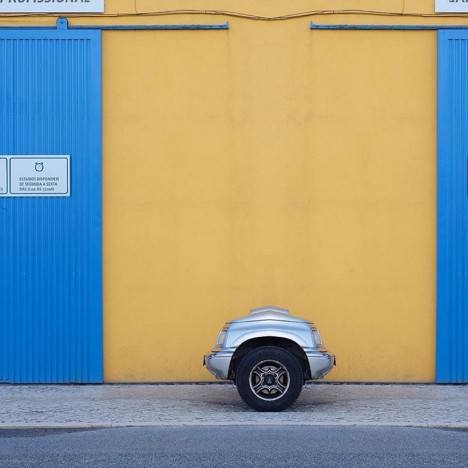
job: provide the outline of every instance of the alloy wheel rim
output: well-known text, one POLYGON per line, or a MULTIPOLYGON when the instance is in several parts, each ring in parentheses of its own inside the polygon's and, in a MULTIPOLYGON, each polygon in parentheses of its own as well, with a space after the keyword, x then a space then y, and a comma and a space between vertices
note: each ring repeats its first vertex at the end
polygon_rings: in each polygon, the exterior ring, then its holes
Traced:
POLYGON ((272 360, 265 360, 256 364, 252 369, 249 376, 249 382, 252 392, 259 398, 266 401, 273 401, 282 397, 288 390, 290 383, 290 374, 286 367, 278 361, 272 360))

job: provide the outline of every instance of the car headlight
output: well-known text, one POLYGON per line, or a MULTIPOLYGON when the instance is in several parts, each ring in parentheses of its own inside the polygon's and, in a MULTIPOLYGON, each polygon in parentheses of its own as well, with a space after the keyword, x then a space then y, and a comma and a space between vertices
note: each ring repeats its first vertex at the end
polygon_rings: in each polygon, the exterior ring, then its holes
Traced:
POLYGON ((322 338, 319 331, 316 329, 312 329, 312 334, 314 342, 316 346, 317 347, 322 346, 323 343, 322 338))
POLYGON ((224 344, 227 333, 227 328, 223 328, 219 333, 216 341, 216 345, 221 348, 224 344))

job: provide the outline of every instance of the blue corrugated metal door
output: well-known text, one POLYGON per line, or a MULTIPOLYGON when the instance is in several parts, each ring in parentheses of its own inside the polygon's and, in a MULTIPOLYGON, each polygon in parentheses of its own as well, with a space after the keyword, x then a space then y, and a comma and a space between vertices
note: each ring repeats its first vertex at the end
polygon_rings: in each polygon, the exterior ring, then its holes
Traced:
POLYGON ((70 155, 70 197, 0 197, 0 382, 24 383, 102 382, 102 354, 101 135, 101 32, 84 30, 0 30, 0 155, 70 155))
POLYGON ((436 382, 458 383, 468 382, 468 164, 468 32, 459 30, 443 30, 438 32, 438 203, 437 310, 436 371, 436 382))

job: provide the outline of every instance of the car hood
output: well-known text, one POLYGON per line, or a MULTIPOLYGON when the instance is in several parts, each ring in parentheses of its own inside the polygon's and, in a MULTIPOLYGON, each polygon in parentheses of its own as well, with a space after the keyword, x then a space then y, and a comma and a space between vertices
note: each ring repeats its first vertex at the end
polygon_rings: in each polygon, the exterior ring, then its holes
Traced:
POLYGON ((270 306, 266 306, 251 310, 248 316, 238 318, 228 322, 228 324, 235 323, 251 322, 262 321, 274 321, 293 322, 312 323, 304 319, 292 316, 287 309, 283 309, 278 307, 270 306))

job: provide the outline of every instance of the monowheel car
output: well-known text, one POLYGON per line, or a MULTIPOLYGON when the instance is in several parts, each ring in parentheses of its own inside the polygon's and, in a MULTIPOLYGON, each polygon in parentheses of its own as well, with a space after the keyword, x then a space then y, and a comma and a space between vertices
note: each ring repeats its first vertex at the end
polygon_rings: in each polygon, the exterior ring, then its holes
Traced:
POLYGON ((335 366, 335 356, 325 349, 320 333, 313 323, 291 315, 287 309, 269 306, 251 310, 249 315, 226 323, 219 333, 215 348, 204 356, 204 364, 215 377, 234 381, 244 402, 257 411, 281 411, 289 407, 299 396, 305 381, 323 378, 335 366))

